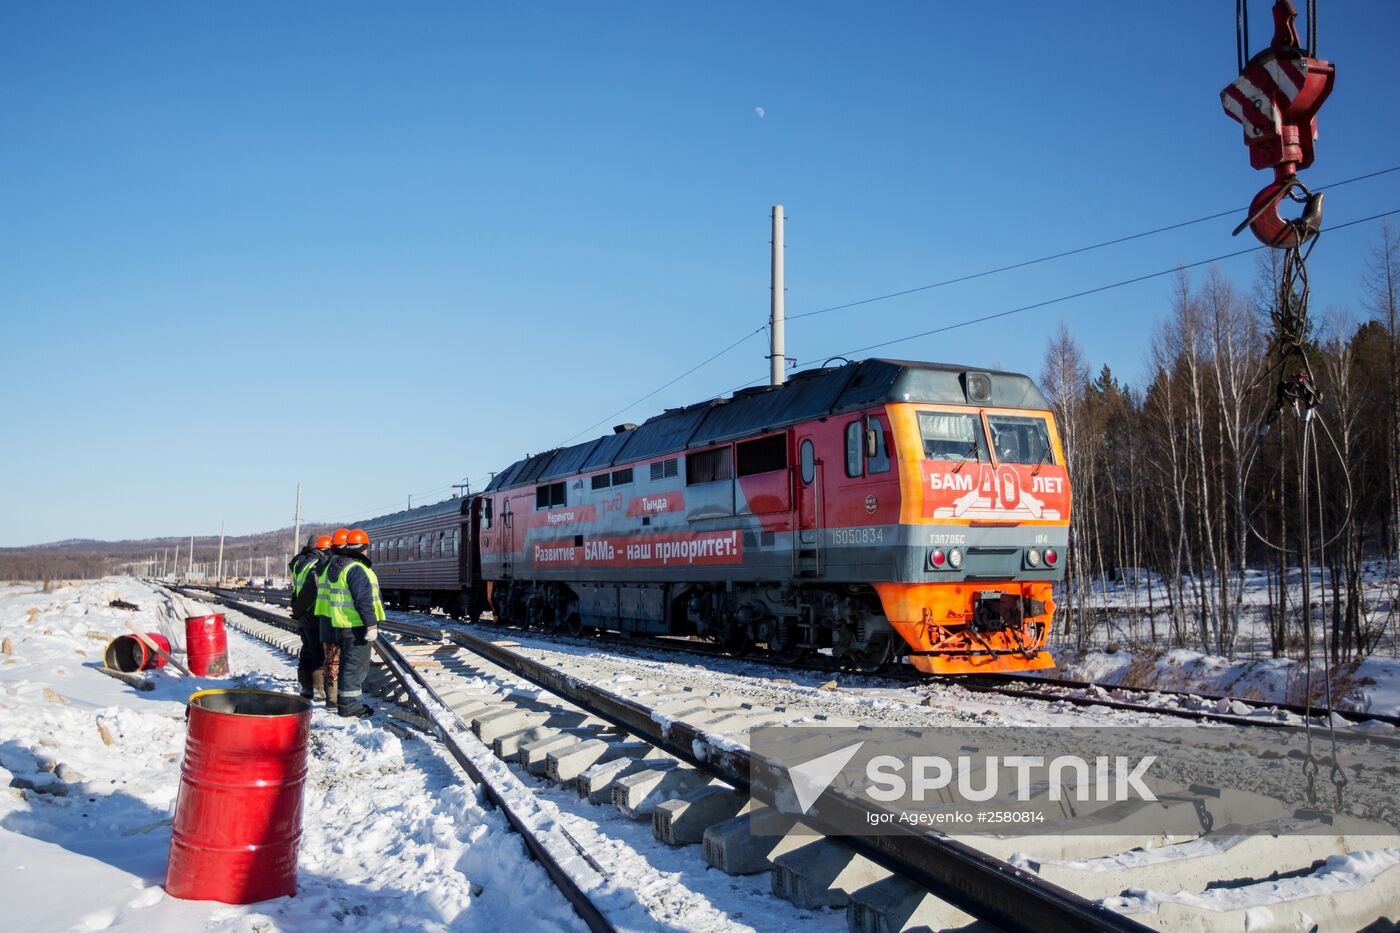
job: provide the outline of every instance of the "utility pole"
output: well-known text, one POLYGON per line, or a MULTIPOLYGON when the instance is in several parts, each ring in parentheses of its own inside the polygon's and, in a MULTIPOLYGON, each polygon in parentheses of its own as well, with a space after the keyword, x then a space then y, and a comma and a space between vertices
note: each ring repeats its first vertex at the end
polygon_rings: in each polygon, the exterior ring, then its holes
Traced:
POLYGON ((412 498, 410 493, 407 498, 407 506, 408 510, 412 510, 412 498))
POLYGON ((784 214, 782 205, 774 205, 772 209, 772 232, 770 342, 770 385, 777 386, 785 382, 784 313, 784 214))
POLYGON ((187 561, 187 577, 191 577, 193 573, 194 563, 193 564, 194 546, 194 537, 192 533, 190 537, 189 548, 189 555, 187 561))
POLYGON ((458 491, 458 496, 466 495, 470 495, 470 486, 469 477, 464 477, 463 481, 457 484, 453 484, 453 489, 458 491))
POLYGON ((223 579, 223 561, 224 539, 224 522, 221 521, 220 535, 218 553, 217 576, 217 585, 222 585, 223 579))
POLYGON ((296 492, 296 504, 294 534, 292 544, 292 552, 295 553, 301 548, 300 539, 301 515, 301 496, 302 488, 300 483, 297 483, 296 492))
POLYGON ((171 576, 174 578, 178 578, 178 565, 180 546, 179 542, 177 541, 173 560, 171 566, 171 576))

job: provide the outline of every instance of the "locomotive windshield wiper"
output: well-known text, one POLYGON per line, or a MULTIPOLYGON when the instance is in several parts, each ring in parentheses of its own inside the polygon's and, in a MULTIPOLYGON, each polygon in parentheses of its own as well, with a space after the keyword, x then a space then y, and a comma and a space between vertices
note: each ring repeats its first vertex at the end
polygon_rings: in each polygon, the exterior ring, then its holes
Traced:
POLYGON ((978 445, 975 440, 968 450, 963 454, 963 458, 952 471, 954 474, 959 473, 962 468, 969 460, 974 458, 978 451, 978 445))
POLYGON ((1051 455, 1051 449, 1047 445, 1040 456, 1030 474, 1034 476, 1038 475, 1042 467, 1048 460, 1051 455))

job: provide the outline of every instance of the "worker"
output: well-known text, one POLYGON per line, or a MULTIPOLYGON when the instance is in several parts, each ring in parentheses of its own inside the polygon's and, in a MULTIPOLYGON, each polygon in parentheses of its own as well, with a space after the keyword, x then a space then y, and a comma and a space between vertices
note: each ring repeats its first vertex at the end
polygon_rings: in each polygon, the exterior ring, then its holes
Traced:
POLYGON ((337 693, 339 664, 339 647, 329 614, 329 594, 322 581, 331 562, 334 558, 336 549, 345 546, 350 531, 342 526, 331 535, 331 546, 317 563, 313 571, 317 584, 313 614, 318 624, 324 659, 324 679, 326 686, 326 707, 331 710, 339 709, 337 693))
POLYGON ((378 626, 385 618, 377 577, 371 566, 368 535, 362 529, 353 529, 347 533, 344 545, 333 547, 332 557, 318 579, 318 599, 323 599, 329 624, 339 651, 339 667, 337 675, 337 707, 340 716, 362 718, 371 715, 372 711, 362 700, 363 685, 369 669, 371 644, 378 638, 378 626))
POLYGON ((316 598, 315 570, 322 558, 328 556, 331 545, 331 536, 311 534, 303 548, 289 563, 291 577, 292 599, 291 614, 301 638, 301 647, 298 657, 298 679, 301 697, 312 699, 319 693, 324 699, 327 695, 324 667, 325 659, 318 621, 313 611, 316 598))

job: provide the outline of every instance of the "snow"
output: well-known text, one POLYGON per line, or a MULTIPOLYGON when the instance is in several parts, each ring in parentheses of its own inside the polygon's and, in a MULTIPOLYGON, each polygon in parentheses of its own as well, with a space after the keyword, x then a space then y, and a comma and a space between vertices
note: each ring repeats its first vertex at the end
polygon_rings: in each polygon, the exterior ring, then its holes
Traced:
POLYGON ((1164 903, 1177 903, 1207 911, 1247 910, 1255 913, 1254 922, 1270 920, 1273 914, 1266 907, 1306 898, 1359 890, 1392 867, 1400 864, 1400 849, 1387 848, 1331 856, 1316 870, 1304 875, 1259 882, 1236 887, 1216 887, 1203 892, 1160 892, 1144 889, 1131 889, 1122 896, 1106 899, 1105 903, 1113 909, 1127 913, 1154 911, 1164 903))
POLYGON ((10 646, 0 658, 0 816, 0 902, 5 903, 8 930, 338 930, 504 928, 527 921, 530 930, 577 930, 583 926, 498 812, 485 809, 437 744, 418 737, 405 741, 371 721, 344 722, 318 708, 313 715, 297 896, 242 907, 166 897, 162 885, 184 738, 184 699, 197 689, 232 685, 294 691, 296 672, 285 655, 230 631, 231 679, 187 679, 165 669, 152 676, 157 688, 143 693, 95 672, 108 639, 127 632, 124 621, 179 639, 178 618, 198 610, 134 580, 120 578, 61 587, 46 595, 31 586, 0 586, 0 635, 10 646), (139 605, 137 613, 107 607, 117 597, 139 605), (58 794, 9 786, 14 779, 58 794))
MULTIPOLYGON (((1056 651, 1057 668, 1043 673, 1047 679, 1062 678, 1135 688, 1195 692, 1269 702, 1302 703, 1305 695, 1306 666, 1294 659, 1227 659, 1186 649, 1142 652, 1091 650, 1081 654, 1062 648, 1056 651)), ((1338 709, 1400 716, 1400 660, 1374 656, 1342 664, 1333 671, 1333 693, 1338 709)), ((1315 660, 1312 681, 1314 703, 1325 705, 1325 694, 1321 660, 1315 660)), ((1243 704, 1227 705, 1217 711, 1249 715, 1250 709, 1243 704)))

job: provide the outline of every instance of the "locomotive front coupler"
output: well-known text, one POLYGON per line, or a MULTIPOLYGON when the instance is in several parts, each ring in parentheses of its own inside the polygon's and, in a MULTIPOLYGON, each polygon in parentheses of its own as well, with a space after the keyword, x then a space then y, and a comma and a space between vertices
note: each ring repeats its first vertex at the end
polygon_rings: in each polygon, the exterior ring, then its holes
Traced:
POLYGON ((1026 598, 1018 594, 1009 594, 1002 591, 978 591, 973 594, 973 612, 972 619, 973 629, 978 632, 995 632, 1021 628, 1028 616, 1032 617, 1045 614, 1045 605, 1043 601, 1026 598))

